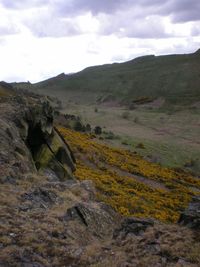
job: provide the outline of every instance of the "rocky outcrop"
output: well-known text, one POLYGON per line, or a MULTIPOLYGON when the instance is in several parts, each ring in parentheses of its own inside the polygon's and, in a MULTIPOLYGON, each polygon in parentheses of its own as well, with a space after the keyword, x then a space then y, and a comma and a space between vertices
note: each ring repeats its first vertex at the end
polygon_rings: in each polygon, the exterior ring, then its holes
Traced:
POLYGON ((75 160, 71 151, 69 147, 64 140, 53 127, 53 111, 51 107, 47 101, 42 104, 32 108, 26 114, 25 121, 25 125, 28 125, 28 130, 25 126, 25 132, 26 142, 31 151, 37 169, 44 169, 49 168, 55 172, 60 179, 72 178, 72 172, 75 171, 75 160))
POLYGON ((188 226, 188 227, 193 229, 200 230, 200 196, 197 196, 193 197, 191 202, 188 207, 181 215, 179 219, 179 223, 182 225, 184 225, 188 226))
POLYGON ((49 103, 45 101, 45 98, 39 97, 33 94, 16 93, 11 87, 1 83, 1 89, 2 95, 0 95, 1 99, 0 116, 0 128, 1 140, 0 142, 1 150, 0 154, 1 158, 1 166, 5 173, 7 169, 7 177, 16 177, 16 173, 20 175, 37 170, 45 171, 49 169, 55 173, 55 177, 62 180, 69 179, 73 179, 73 173, 75 169, 75 160, 69 147, 53 126, 53 110, 49 103), (9 100, 7 94, 3 93, 9 91, 9 100))

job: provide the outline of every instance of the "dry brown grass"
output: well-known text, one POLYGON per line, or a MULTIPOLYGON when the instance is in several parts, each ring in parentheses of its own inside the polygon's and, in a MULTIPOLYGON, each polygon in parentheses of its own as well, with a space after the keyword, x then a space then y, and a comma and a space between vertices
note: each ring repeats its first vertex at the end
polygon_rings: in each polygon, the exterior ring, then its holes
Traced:
POLYGON ((67 208, 85 199, 89 200, 86 192, 76 184, 72 189, 53 186, 45 180, 42 182, 41 177, 34 176, 30 179, 17 181, 17 185, 2 184, 0 192, 1 194, 0 203, 3 204, 0 213, 1 218, 0 231, 0 262, 1 266, 17 267, 21 267, 24 261, 41 264, 41 266, 48 267, 78 266, 83 267, 104 267, 141 266, 148 267, 157 265, 171 267, 180 266, 180 258, 188 264, 184 265, 197 267, 200 263, 200 243, 198 238, 191 230, 177 225, 156 223, 154 227, 150 227, 141 236, 129 235, 125 240, 108 238, 102 239, 92 235, 92 229, 88 229, 77 221, 65 222, 58 219, 66 213, 67 208), (20 211, 17 208, 22 204, 20 195, 28 192, 39 186, 49 188, 55 192, 64 201, 60 205, 56 204, 46 209, 33 209, 26 212, 20 211))

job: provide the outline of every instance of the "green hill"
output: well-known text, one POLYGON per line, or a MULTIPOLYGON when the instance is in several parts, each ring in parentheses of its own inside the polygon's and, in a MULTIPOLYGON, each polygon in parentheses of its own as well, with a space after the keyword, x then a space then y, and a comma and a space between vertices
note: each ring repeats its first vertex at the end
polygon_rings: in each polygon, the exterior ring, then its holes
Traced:
POLYGON ((89 67, 78 73, 67 75, 61 74, 56 77, 37 83, 33 85, 24 83, 20 85, 24 88, 31 87, 35 90, 40 91, 45 94, 52 93, 58 96, 61 94, 62 96, 71 92, 78 95, 82 94, 84 101, 84 95, 86 94, 85 101, 89 101, 91 95, 93 101, 105 99, 108 97, 124 103, 128 103, 140 100, 141 99, 151 100, 160 97, 164 97, 168 103, 177 104, 190 104, 196 102, 200 99, 200 50, 199 50, 192 54, 177 55, 155 56, 152 55, 140 57, 127 62, 110 64, 99 66, 89 67))

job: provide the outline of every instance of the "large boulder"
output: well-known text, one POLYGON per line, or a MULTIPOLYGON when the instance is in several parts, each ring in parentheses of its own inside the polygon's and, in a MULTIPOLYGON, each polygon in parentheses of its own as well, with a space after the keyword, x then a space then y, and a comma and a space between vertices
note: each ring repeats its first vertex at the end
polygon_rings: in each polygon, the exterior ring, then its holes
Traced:
POLYGON ((70 221, 75 221, 80 224, 84 225, 92 234, 101 238, 103 237, 107 237, 113 233, 113 228, 118 224, 115 222, 119 222, 121 220, 121 216, 115 213, 113 209, 109 206, 103 203, 99 203, 99 205, 95 204, 91 202, 87 204, 82 202, 83 203, 78 203, 67 210, 66 213, 61 219, 67 222, 70 221))
MULTIPOLYGON (((73 179, 73 173, 75 170, 75 160, 73 154, 68 145, 55 129, 53 125, 53 110, 45 98, 40 97, 33 94, 16 93, 10 86, 9 89, 12 93, 9 98, 9 100, 1 97, 0 118, 1 150, 0 154, 1 158, 1 168, 6 172, 6 164, 9 170, 5 176, 16 176, 16 172, 20 175, 37 170, 45 171, 49 170, 53 172, 58 179, 62 180, 69 179, 73 179)), ((2 90, 8 90, 4 84, 1 85, 2 90)))
POLYGON ((189 205, 184 212, 180 215, 179 222, 181 225, 185 225, 193 229, 200 230, 200 196, 196 196, 192 198, 192 200, 189 205))
POLYGON ((26 141, 32 153, 35 164, 37 169, 44 169, 49 168, 55 172, 60 179, 73 178, 72 173, 75 169, 75 160, 71 151, 69 147, 64 140, 54 128, 53 125, 53 110, 47 101, 42 104, 35 107, 27 112, 25 122, 28 126, 28 130, 26 136, 26 141))

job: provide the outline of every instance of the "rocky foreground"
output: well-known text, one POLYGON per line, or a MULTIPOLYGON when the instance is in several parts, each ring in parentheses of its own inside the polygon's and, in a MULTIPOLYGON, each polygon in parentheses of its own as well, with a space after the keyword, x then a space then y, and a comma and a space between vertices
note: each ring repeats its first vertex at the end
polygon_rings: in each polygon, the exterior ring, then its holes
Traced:
POLYGON ((96 200, 95 189, 92 183, 88 180, 81 182, 77 181, 73 173, 75 169, 75 159, 69 146, 54 128, 53 123, 53 110, 45 98, 32 94, 27 94, 16 92, 7 84, 1 82, 0 87, 0 217, 0 266, 5 267, 15 266, 24 267, 91 266, 96 267, 168 266, 200 266, 200 201, 197 196, 186 212, 182 214, 178 224, 164 224, 152 219, 124 218, 118 214, 109 206, 96 200))

